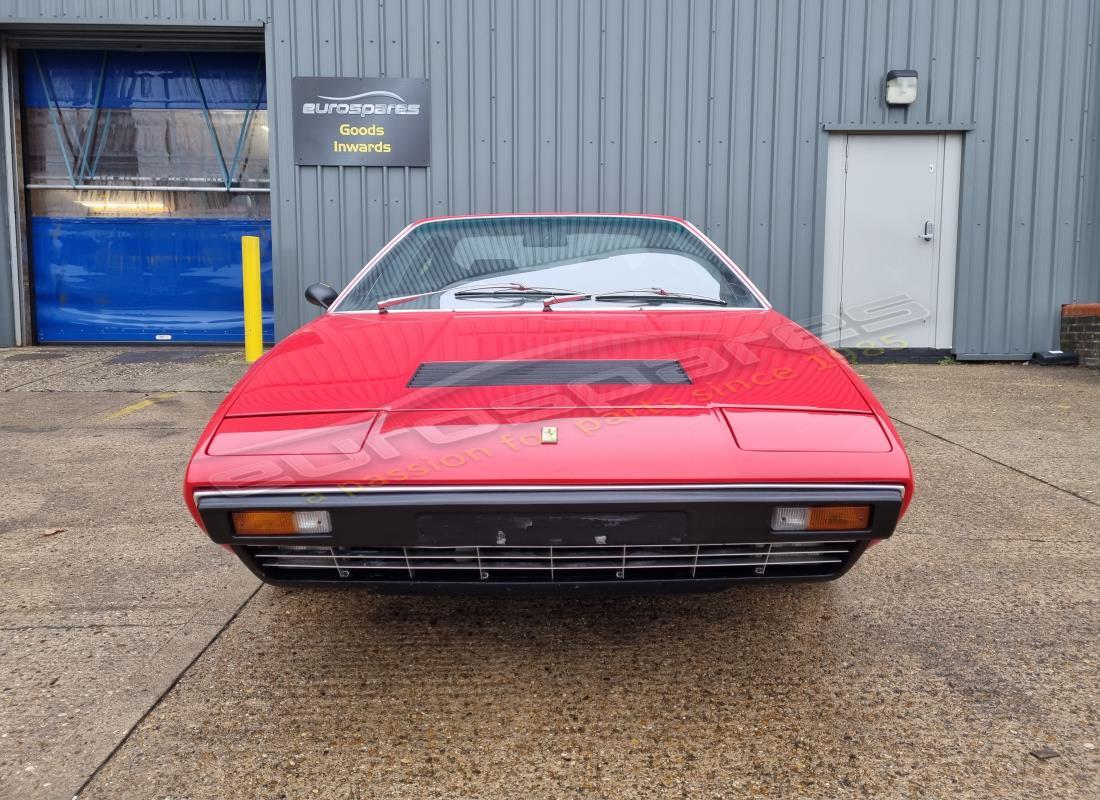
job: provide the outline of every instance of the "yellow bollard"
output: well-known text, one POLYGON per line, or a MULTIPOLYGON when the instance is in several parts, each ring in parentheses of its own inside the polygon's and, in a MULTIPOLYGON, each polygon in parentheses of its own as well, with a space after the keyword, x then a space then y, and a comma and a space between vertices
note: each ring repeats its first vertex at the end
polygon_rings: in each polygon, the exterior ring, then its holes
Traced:
POLYGON ((245 360, 250 363, 255 361, 263 355, 260 238, 255 236, 241 236, 242 258, 245 349, 245 360))

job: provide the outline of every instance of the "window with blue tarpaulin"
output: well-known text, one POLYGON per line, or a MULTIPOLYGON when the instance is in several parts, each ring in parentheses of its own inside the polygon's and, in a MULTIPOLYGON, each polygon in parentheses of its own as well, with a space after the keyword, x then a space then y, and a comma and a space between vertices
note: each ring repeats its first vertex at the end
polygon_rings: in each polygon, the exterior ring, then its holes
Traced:
POLYGON ((172 342, 227 343, 243 341, 240 236, 257 235, 261 240, 265 340, 273 339, 272 286, 266 85, 263 52, 145 52, 78 50, 25 50, 20 53, 24 171, 29 217, 29 243, 35 300, 35 325, 39 342, 172 342))

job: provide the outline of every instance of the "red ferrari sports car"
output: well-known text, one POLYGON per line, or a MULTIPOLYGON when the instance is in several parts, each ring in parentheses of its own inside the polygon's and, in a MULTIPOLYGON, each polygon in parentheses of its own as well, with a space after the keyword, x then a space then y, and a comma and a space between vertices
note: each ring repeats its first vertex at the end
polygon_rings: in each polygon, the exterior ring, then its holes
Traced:
POLYGON ((341 292, 317 283, 305 295, 327 311, 264 354, 225 399, 201 436, 186 473, 185 496, 193 515, 214 541, 230 547, 262 580, 283 585, 361 586, 390 591, 640 590, 715 589, 735 582, 828 580, 844 574, 871 544, 892 534, 912 495, 912 472, 900 438, 880 404, 844 360, 811 334, 776 311, 731 260, 689 222, 639 214, 475 215, 423 220, 401 231, 341 292))

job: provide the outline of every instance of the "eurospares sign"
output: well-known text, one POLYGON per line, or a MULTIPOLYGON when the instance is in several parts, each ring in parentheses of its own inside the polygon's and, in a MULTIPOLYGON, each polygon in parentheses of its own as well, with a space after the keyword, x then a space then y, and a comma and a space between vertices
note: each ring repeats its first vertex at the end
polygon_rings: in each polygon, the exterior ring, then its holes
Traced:
POLYGON ((430 149, 429 81, 416 79, 360 78, 300 78, 293 78, 292 89, 294 108, 294 150, 296 164, 303 165, 392 166, 428 166, 430 149))

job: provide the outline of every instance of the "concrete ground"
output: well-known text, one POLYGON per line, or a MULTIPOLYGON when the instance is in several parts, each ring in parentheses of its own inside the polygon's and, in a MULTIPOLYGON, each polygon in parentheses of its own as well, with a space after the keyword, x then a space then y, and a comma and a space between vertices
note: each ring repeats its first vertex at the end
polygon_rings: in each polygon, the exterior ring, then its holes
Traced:
POLYGON ((1100 625, 1096 539, 1100 516, 1100 371, 1006 365, 859 367, 897 421, 917 471, 918 495, 898 534, 837 583, 748 587, 713 595, 606 600, 375 597, 364 593, 268 588, 195 530, 180 502, 180 473, 202 425, 243 367, 237 354, 215 350, 41 348, 0 351, 0 575, 0 798, 507 798, 727 797, 1100 798, 1100 625))

